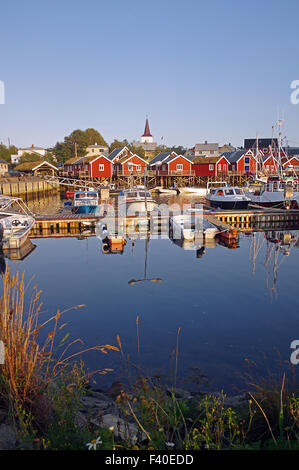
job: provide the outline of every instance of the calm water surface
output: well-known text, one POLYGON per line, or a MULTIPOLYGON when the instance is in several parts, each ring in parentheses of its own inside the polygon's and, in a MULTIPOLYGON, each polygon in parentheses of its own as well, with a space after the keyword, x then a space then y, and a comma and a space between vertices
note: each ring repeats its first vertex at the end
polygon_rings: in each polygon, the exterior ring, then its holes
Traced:
MULTIPOLYGON (((81 337, 86 347, 104 343, 116 344, 116 335, 120 335, 125 352, 137 363, 136 317, 139 316, 140 327, 141 359, 145 371, 149 373, 169 374, 172 367, 171 354, 175 348, 178 328, 180 329, 178 374, 182 380, 191 375, 191 367, 198 367, 210 380, 209 388, 214 390, 221 388, 231 392, 242 384, 239 375, 246 372, 246 359, 256 362, 262 372, 268 366, 275 371, 279 370, 276 348, 280 351, 283 360, 289 360, 291 341, 299 338, 298 317, 299 311, 298 278, 299 250, 294 242, 287 253, 267 240, 262 232, 253 236, 241 235, 239 248, 232 250, 220 245, 207 249, 204 255, 198 258, 195 251, 183 249, 168 239, 149 240, 147 248, 148 252, 146 267, 146 240, 127 241, 123 254, 113 255, 103 254, 100 240, 95 237, 79 240, 75 238, 53 239, 31 239, 36 249, 21 261, 4 260, 12 271, 23 271, 28 281, 34 276, 34 280, 42 290, 43 312, 45 318, 59 309, 63 310, 79 304, 86 304, 84 308, 66 313, 64 319, 68 324, 63 331, 73 338, 81 337), (133 279, 140 280, 146 278, 162 278, 160 284, 144 280, 133 285, 128 282, 133 279)), ((111 366, 115 371, 102 379, 102 384, 106 385, 122 376, 123 366, 117 353, 112 352, 106 356, 93 353, 86 356, 86 363, 91 370, 111 366)))

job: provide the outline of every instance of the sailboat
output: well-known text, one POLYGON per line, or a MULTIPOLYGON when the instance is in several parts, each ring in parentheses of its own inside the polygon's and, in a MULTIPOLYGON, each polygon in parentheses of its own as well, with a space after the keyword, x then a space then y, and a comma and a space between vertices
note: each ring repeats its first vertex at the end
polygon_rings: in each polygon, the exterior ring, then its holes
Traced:
MULTIPOLYGON (((251 203, 257 205, 265 207, 277 207, 294 208, 299 209, 299 180, 296 174, 294 178, 286 177, 282 163, 282 155, 286 156, 282 146, 282 134, 281 130, 283 123, 282 119, 277 122, 279 131, 278 132, 278 159, 276 171, 276 175, 272 176, 269 176, 265 182, 261 182, 260 186, 253 190, 248 188, 245 194, 249 198, 251 203)), ((256 173, 258 170, 258 156, 256 153, 256 173)))

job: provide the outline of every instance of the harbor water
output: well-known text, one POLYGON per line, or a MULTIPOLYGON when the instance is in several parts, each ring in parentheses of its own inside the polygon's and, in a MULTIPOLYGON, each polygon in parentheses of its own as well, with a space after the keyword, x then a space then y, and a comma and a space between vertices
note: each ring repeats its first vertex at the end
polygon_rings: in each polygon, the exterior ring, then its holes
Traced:
MULTIPOLYGON (((298 231, 292 230, 292 242, 286 245, 279 241, 280 233, 261 232, 241 235, 238 248, 230 249, 217 243, 200 250, 186 249, 169 239, 128 238, 122 254, 103 254, 101 240, 95 236, 74 238, 50 238, 30 239, 34 249, 21 260, 2 257, 2 271, 8 267, 14 272, 24 272, 26 282, 32 285, 36 283, 42 291, 42 319, 48 318, 58 309, 62 311, 71 307, 84 304, 80 309, 66 311, 62 321, 67 323, 61 334, 61 338, 68 332, 71 339, 81 338, 86 348, 102 344, 116 345, 119 334, 125 356, 134 364, 140 363, 144 374, 170 377, 174 374, 175 352, 178 339, 178 383, 184 388, 195 387, 198 380, 203 384, 203 376, 207 378, 207 389, 234 392, 242 388, 249 363, 255 363, 255 374, 265 375, 267 369, 280 374, 282 362, 287 368, 291 352, 290 343, 298 338, 298 272, 299 254, 298 231), (136 318, 139 317, 140 357, 138 351, 136 318)), ((85 364, 91 370, 109 368, 114 370, 99 378, 98 385, 105 387, 115 380, 127 381, 122 360, 119 353, 111 351, 107 356, 98 352, 87 353, 84 357, 85 364)), ((64 202, 58 199, 48 203, 35 201, 34 209, 38 213, 38 205, 42 204, 43 212, 59 209, 64 202)))

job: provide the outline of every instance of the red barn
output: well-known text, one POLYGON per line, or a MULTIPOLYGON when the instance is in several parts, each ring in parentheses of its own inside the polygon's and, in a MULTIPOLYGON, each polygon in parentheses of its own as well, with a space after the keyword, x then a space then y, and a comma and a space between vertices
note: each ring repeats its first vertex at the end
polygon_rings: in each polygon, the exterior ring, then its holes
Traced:
POLYGON ((127 156, 126 156, 120 159, 116 162, 114 166, 116 175, 144 174, 145 170, 147 167, 147 163, 144 159, 139 156, 135 154, 127 156))
POLYGON ((229 161, 223 156, 217 157, 195 157, 193 160, 193 169, 196 176, 209 176, 214 177, 222 173, 227 173, 229 169, 229 161))

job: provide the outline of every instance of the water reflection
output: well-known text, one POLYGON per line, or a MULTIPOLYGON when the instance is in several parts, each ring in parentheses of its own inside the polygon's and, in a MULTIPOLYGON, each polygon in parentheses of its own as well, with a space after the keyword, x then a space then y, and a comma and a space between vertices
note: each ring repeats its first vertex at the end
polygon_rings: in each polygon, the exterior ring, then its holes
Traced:
POLYGON ((4 259, 8 259, 12 261, 22 261, 26 259, 36 248, 36 245, 32 243, 30 239, 27 239, 25 243, 19 248, 18 249, 16 248, 8 250, 4 250, 0 249, 0 274, 4 274, 6 270, 6 260, 4 259))
POLYGON ((247 235, 250 239, 250 248, 249 259, 252 266, 252 274, 255 275, 257 260, 260 254, 264 253, 265 257, 263 263, 266 274, 266 286, 270 293, 277 297, 277 290, 278 270, 285 260, 291 254, 293 247, 298 247, 299 235, 299 231, 267 231, 263 232, 257 232, 247 235), (264 252, 262 250, 264 243, 266 246, 264 252))

